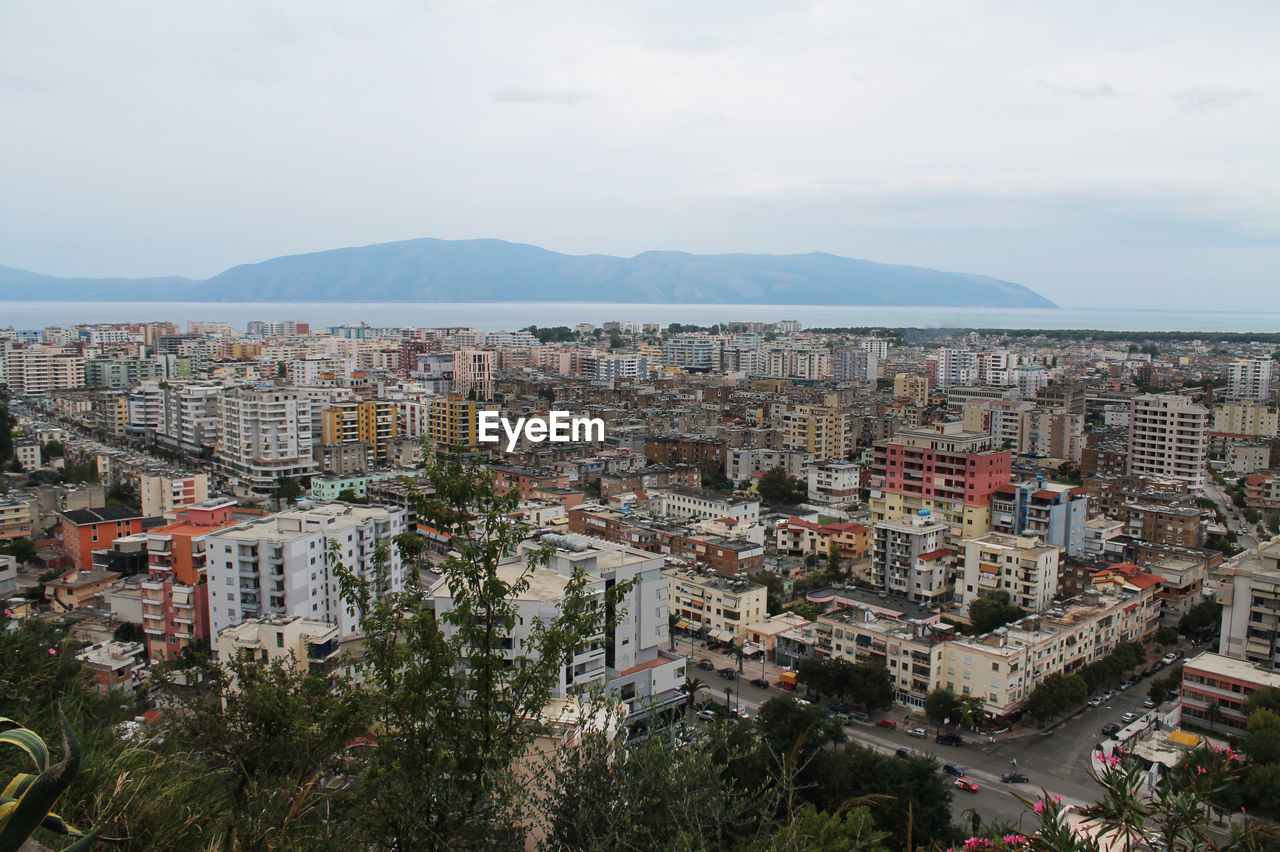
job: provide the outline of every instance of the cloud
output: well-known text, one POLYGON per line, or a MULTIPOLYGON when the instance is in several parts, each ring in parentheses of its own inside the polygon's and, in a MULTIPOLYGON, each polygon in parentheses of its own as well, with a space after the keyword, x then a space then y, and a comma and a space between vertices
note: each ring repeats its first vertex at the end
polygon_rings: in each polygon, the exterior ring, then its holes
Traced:
POLYGON ((1108 98, 1121 96, 1121 92, 1117 91, 1113 86, 1107 83, 1103 83, 1091 86, 1065 86, 1040 79, 1039 84, 1046 89, 1055 93, 1087 98, 1108 98))
POLYGON ((1187 113, 1207 113, 1229 108, 1238 101, 1256 96, 1256 92, 1250 89, 1194 88, 1174 93, 1174 100, 1180 112, 1187 113))
POLYGON ((588 98, 587 94, 580 92, 534 87, 507 87, 496 91, 493 96, 494 100, 503 103, 534 104, 550 104, 572 106, 588 98))

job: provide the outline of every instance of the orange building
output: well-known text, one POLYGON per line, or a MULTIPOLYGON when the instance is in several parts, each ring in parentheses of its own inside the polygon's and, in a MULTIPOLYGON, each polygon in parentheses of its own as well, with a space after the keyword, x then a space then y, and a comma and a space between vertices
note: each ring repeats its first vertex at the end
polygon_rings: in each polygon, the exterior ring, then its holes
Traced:
POLYGON ((131 508, 119 506, 107 506, 95 509, 77 509, 60 513, 60 531, 63 551, 76 569, 83 571, 92 567, 92 551, 109 547, 117 538, 142 532, 142 514, 131 508))

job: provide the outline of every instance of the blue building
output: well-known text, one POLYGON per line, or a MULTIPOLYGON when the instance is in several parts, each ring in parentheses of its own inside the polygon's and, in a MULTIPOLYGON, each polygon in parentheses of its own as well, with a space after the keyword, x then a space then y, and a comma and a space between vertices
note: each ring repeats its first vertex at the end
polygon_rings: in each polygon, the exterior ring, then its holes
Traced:
POLYGON ((1082 555, 1088 502, 1088 496, 1075 487, 1046 481, 1038 477, 1019 483, 1012 483, 998 487, 992 495, 991 522, 993 531, 1013 535, 1033 534, 1039 536, 1045 543, 1062 547, 1069 557, 1082 555))

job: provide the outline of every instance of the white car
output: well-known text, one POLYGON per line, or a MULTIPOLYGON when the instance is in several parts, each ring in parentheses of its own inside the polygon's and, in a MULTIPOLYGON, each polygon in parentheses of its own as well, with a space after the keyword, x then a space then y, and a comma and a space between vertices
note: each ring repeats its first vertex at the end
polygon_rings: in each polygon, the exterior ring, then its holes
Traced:
POLYGON ((1132 712, 1124 712, 1120 717, 1122 722, 1127 723, 1125 724, 1131 723, 1139 718, 1139 714, 1132 712))
POLYGON ((928 731, 924 728, 918 727, 907 729, 905 732, 907 736, 924 739, 928 739, 929 735, 928 731))
POLYGON ((1097 707, 1104 703, 1104 699, 1100 696, 1094 696, 1088 700, 1088 705, 1092 707, 1097 707))

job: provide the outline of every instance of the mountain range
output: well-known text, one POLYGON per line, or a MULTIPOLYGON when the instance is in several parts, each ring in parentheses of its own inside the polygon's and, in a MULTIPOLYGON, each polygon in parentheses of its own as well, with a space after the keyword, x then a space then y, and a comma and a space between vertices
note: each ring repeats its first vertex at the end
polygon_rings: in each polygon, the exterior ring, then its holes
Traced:
POLYGON ((535 246, 488 239, 453 241, 426 238, 278 257, 258 263, 239 265, 203 281, 175 276, 144 278, 60 278, 0 265, 0 300, 299 302, 484 302, 489 301, 819 305, 952 306, 1044 308, 1056 305, 1025 286, 985 276, 853 259, 826 253, 698 255, 680 252, 650 251, 628 258, 605 255, 565 255, 535 246))

